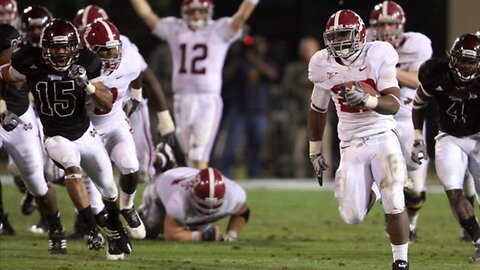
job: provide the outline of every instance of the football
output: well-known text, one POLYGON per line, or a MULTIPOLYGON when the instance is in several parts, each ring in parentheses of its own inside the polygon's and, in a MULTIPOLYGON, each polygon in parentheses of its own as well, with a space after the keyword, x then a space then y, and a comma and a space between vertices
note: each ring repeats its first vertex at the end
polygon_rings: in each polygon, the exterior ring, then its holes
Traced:
MULTIPOLYGON (((372 96, 376 96, 378 95, 378 91, 371 85, 374 84, 372 80, 371 84, 364 81, 359 81, 359 83, 364 92, 365 92, 372 96)), ((350 81, 345 83, 344 82, 344 86, 350 89, 352 89, 355 83, 354 81, 350 81)))

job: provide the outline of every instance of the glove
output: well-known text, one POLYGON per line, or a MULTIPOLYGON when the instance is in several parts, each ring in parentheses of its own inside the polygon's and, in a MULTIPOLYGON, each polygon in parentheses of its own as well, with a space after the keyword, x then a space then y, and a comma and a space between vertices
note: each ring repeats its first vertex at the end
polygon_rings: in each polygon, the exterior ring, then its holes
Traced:
POLYGON ((78 85, 84 88, 89 84, 89 83, 85 68, 79 65, 72 65, 72 66, 69 72, 69 76, 75 80, 78 85))
POLYGON ((236 242, 238 241, 238 237, 237 232, 233 231, 234 230, 229 230, 226 234, 221 237, 221 241, 224 242, 236 242))
POLYGON ((169 145, 173 147, 174 145, 175 147, 176 141, 176 137, 175 132, 171 132, 171 133, 166 134, 162 136, 163 138, 163 142, 164 142, 169 145))
POLYGON ((321 153, 317 153, 319 154, 314 154, 310 155, 310 159, 317 177, 318 182, 321 187, 323 184, 323 171, 327 169, 328 168, 328 164, 327 164, 325 159, 321 153))
POLYGON ((24 124, 24 123, 16 114, 11 112, 7 110, 0 114, 0 121, 2 126, 5 130, 9 132, 16 128, 19 124, 24 124))
POLYGON ((75 80, 77 84, 78 85, 83 89, 84 89, 87 94, 90 95, 94 93, 95 93, 96 89, 94 85, 89 82, 86 71, 84 67, 79 65, 72 65, 72 66, 69 72, 69 76, 75 80))
POLYGON ((202 231, 201 238, 202 241, 215 241, 220 240, 220 227, 218 226, 213 226, 215 227, 210 227, 202 231))
POLYGON ((356 81, 354 86, 352 89, 348 89, 344 86, 341 86, 341 91, 347 102, 349 106, 356 108, 364 108, 367 100, 369 98, 369 94, 365 92, 357 81, 356 81))
POLYGON ((426 146, 423 140, 421 139, 416 139, 414 142, 412 151, 411 158, 414 162, 420 165, 422 164, 421 160, 423 159, 426 160, 428 159, 427 150, 426 146))
POLYGON ((130 117, 138 108, 140 104, 140 101, 137 100, 132 98, 133 99, 131 99, 124 103, 123 109, 128 117, 130 117))

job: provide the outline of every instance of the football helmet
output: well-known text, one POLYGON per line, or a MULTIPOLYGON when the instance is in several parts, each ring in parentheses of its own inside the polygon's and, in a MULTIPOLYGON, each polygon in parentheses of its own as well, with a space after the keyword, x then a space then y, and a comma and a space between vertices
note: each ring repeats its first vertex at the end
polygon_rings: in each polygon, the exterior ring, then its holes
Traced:
MULTIPOLYGON (((0 51, 2 51, 6 49, 13 48, 17 47, 20 43, 22 39, 22 38, 19 32, 12 26, 8 24, 1 24, 0 27, 0 51)), ((0 57, 1 60, 3 60, 3 57, 0 57)), ((0 65, 1 65, 5 63, 0 63, 0 65)))
POLYGON ((77 13, 73 21, 74 26, 77 28, 80 33, 82 33, 87 25, 97 19, 107 20, 108 22, 109 18, 109 17, 106 11, 102 8, 96 5, 89 5, 77 11, 77 13))
POLYGON ((343 58, 347 58, 354 54, 362 49, 365 43, 366 29, 364 22, 359 15, 352 11, 347 9, 340 10, 330 16, 327 22, 325 31, 323 35, 325 44, 329 53, 334 57, 343 58))
POLYGON ((97 54, 102 59, 102 73, 105 75, 109 75, 119 67, 121 59, 121 46, 120 33, 116 26, 109 21, 101 20, 95 20, 95 21, 87 25, 83 34, 83 41, 86 48, 91 50, 97 54))
POLYGON ((213 4, 211 0, 183 0, 181 7, 181 11, 182 17, 187 23, 190 28, 194 30, 200 29, 207 25, 208 21, 212 19, 213 13, 213 4), (195 11, 199 11, 198 13, 195 11))
POLYGON ((375 39, 391 43, 395 48, 402 42, 404 29, 404 25, 406 21, 405 13, 400 5, 393 1, 384 1, 376 5, 372 11, 370 17, 370 24, 373 28, 373 31, 375 39))
POLYGON ((24 35, 25 40, 30 46, 40 47, 40 37, 43 29, 53 18, 52 14, 46 7, 39 5, 33 5, 24 9, 21 16, 21 29, 24 35))
POLYGON ((18 13, 17 2, 14 0, 0 0, 0 24, 8 24, 13 26, 16 27, 18 23, 18 13))
POLYGON ((193 184, 192 191, 192 198, 193 204, 199 213, 210 215, 216 213, 219 209, 223 203, 226 190, 225 183, 223 179, 223 175, 219 171, 215 169, 210 167, 205 169, 200 170, 195 179, 193 184))
POLYGON ((79 53, 79 36, 76 29, 71 22, 61 19, 54 19, 44 27, 41 37, 42 55, 45 61, 58 71, 65 71, 78 59, 79 53))
POLYGON ((458 77, 459 80, 463 82, 467 82, 479 77, 480 75, 480 35, 469 33, 468 34, 464 34, 458 37, 453 44, 450 50, 449 61, 449 65, 454 74, 458 77))

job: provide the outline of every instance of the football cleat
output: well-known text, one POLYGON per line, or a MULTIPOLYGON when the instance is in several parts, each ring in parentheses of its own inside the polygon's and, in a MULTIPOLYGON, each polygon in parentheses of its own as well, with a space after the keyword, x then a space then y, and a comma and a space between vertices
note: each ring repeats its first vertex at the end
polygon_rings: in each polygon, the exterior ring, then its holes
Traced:
POLYGON ((124 260, 124 253, 130 254, 132 250, 131 243, 129 239, 125 229, 121 227, 115 230, 109 230, 108 228, 104 228, 105 233, 107 237, 108 248, 107 251, 107 260, 124 260))
POLYGON ((392 264, 392 270, 409 270, 409 266, 408 262, 401 260, 397 260, 393 263, 392 264))
POLYGON ((28 230, 29 231, 35 234, 44 234, 48 232, 48 224, 45 218, 44 218, 42 214, 38 223, 31 226, 28 230))
POLYGON ((16 235, 16 233, 14 229, 8 220, 8 215, 6 214, 0 214, 0 235, 5 235, 12 236, 16 235))
POLYGON ((21 210, 22 214, 27 215, 28 215, 32 214, 35 210, 36 208, 33 195, 30 192, 26 191, 21 201, 21 210))
POLYGON ((62 229, 61 231, 59 230, 53 232, 49 232, 49 253, 52 254, 66 254, 67 252, 67 242, 64 230, 62 229))
POLYGON ((145 227, 136 210, 135 210, 133 206, 131 209, 124 209, 120 211, 122 219, 123 219, 127 226, 127 230, 129 231, 130 236, 134 239, 144 239, 146 235, 146 231, 145 227))
POLYGON ((480 244, 475 244, 476 250, 475 249, 475 254, 469 258, 469 261, 473 263, 479 263, 480 261, 480 244))
POLYGON ((417 234, 416 229, 412 229, 414 230, 410 230, 409 233, 409 243, 416 243, 417 241, 417 234))
POLYGON ((97 251, 103 248, 104 247, 104 243, 105 241, 102 235, 98 230, 99 229, 95 229, 88 233, 87 242, 87 246, 89 249, 90 250, 97 250, 97 251))

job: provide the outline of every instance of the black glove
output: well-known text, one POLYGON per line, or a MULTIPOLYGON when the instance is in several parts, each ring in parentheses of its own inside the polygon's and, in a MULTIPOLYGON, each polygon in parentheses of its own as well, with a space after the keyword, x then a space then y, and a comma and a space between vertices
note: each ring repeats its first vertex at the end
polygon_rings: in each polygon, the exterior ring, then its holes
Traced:
POLYGON ((349 106, 356 108, 362 108, 364 107, 369 95, 365 92, 357 81, 356 80, 354 87, 351 88, 353 89, 348 89, 344 86, 341 86, 341 90, 342 94, 345 98, 349 106))
POLYGON ((0 121, 2 126, 5 130, 9 132, 16 128, 19 124, 24 124, 24 122, 14 113, 7 110, 7 111, 4 112, 0 114, 0 121))
POLYGON ((83 66, 77 65, 72 65, 69 72, 69 76, 74 79, 79 86, 83 88, 85 88, 89 83, 85 68, 83 66))
POLYGON ((176 137, 175 132, 170 132, 172 133, 168 133, 161 137, 163 137, 163 142, 164 142, 171 146, 171 147, 175 146, 176 142, 176 137))
POLYGON ((217 239, 217 228, 212 226, 212 227, 209 228, 203 231, 201 237, 202 241, 216 241, 217 239))
POLYGON ((425 144, 423 140, 421 139, 417 139, 414 141, 413 148, 411 155, 411 159, 416 163, 420 165, 422 164, 421 160, 424 159, 424 160, 428 160, 427 149, 425 144))
POLYGON ((315 172, 316 173, 318 182, 321 187, 323 184, 323 171, 327 169, 328 168, 328 164, 327 164, 325 159, 321 153, 317 153, 319 154, 313 154, 309 156, 315 172))

